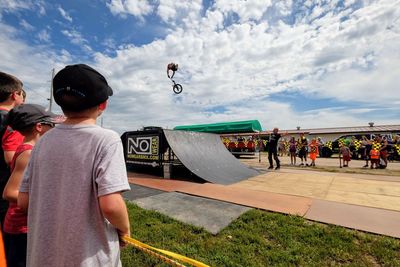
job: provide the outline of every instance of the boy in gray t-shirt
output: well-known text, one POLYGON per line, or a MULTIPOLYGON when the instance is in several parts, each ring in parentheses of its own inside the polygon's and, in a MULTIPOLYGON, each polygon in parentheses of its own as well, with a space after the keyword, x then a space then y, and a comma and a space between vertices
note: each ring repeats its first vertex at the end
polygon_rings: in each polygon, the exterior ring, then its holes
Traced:
POLYGON ((117 133, 102 128, 96 125, 96 119, 105 110, 108 98, 113 92, 102 75, 87 65, 80 64, 65 67, 54 77, 53 84, 54 99, 61 107, 67 118, 63 124, 57 126, 36 144, 22 182, 17 205, 28 210, 28 233, 27 266, 33 267, 52 266, 121 266, 120 257, 121 236, 130 236, 130 228, 127 210, 121 192, 130 189, 124 162, 122 144, 117 133))

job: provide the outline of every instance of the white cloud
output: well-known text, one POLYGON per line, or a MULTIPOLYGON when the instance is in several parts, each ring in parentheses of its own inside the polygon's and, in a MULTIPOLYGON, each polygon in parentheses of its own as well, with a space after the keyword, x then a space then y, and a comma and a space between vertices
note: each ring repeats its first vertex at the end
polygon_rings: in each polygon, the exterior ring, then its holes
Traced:
POLYGON ((49 42, 51 38, 50 35, 50 33, 45 29, 41 30, 37 35, 37 36, 40 41, 49 42))
POLYGON ((70 22, 74 21, 73 20, 71 16, 61 7, 58 7, 58 10, 64 19, 70 22))
POLYGON ((117 45, 116 46, 116 41, 112 38, 108 38, 106 39, 101 43, 104 45, 109 48, 115 49, 117 45))
POLYGON ((92 52, 93 51, 91 47, 88 45, 88 41, 83 37, 81 33, 75 30, 64 30, 63 29, 62 34, 69 38, 71 43, 79 46, 83 49, 88 52, 92 52))
POLYGON ((14 28, 0 23, 0 48, 3 52, 0 56, 0 70, 7 72, 16 76, 24 82, 24 86, 27 92, 27 101, 30 103, 35 103, 47 106, 48 104, 47 98, 49 95, 51 75, 51 68, 54 67, 58 68, 68 62, 70 62, 69 59, 54 52, 47 48, 39 50, 35 47, 25 44, 19 40, 16 36, 19 32, 14 28), (24 64, 29 60, 29 64, 24 64))
POLYGON ((45 3, 40 1, 40 2, 37 3, 38 7, 38 12, 40 16, 45 16, 46 14, 46 12, 45 3))
POLYGON ((153 9, 153 8, 149 1, 145 0, 139 0, 141 1, 133 0, 112 0, 109 2, 107 2, 107 6, 110 10, 112 14, 116 15, 120 15, 123 17, 129 14, 139 18, 139 19, 143 19, 143 16, 145 16, 151 13, 153 9))
POLYGON ((180 24, 184 24, 186 26, 191 28, 197 25, 200 19, 200 12, 202 9, 202 0, 184 1, 160 0, 159 5, 157 8, 157 13, 164 22, 171 24, 171 26, 175 26, 180 24))
MULTIPOLYGON (((239 17, 239 21, 243 23, 251 20, 255 20, 257 21, 261 19, 263 15, 271 5, 271 1, 259 0, 250 0, 246 1, 238 0, 221 0, 215 2, 215 8, 221 11, 225 14, 232 12, 236 13, 239 17)), ((284 4, 279 4, 282 5, 284 4)))
POLYGON ((23 18, 20 22, 20 26, 24 28, 24 29, 28 31, 32 31, 36 28, 34 27, 25 20, 23 18))
POLYGON ((25 9, 30 9, 32 5, 33 4, 29 1, 19 0, 1 0, 0 3, 0 9, 3 13, 3 11, 10 12, 14 12, 18 10, 25 9))

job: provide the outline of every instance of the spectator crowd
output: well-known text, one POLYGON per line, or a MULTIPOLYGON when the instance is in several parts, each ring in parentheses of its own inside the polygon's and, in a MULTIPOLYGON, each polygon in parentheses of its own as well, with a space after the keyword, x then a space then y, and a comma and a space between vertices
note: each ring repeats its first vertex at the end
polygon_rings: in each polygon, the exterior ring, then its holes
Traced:
MULTIPOLYGON (((365 160, 364 168, 386 168, 390 161, 400 160, 400 135, 383 135, 377 134, 368 139, 365 135, 358 139, 354 136, 350 138, 338 140, 338 153, 341 167, 348 167, 351 160, 357 159, 361 160, 365 160)), ((304 133, 300 133, 300 137, 296 139, 293 135, 286 138, 282 135, 278 142, 273 137, 273 142, 268 142, 273 146, 277 142, 277 156, 290 156, 290 165, 307 166, 316 166, 316 161, 317 157, 326 157, 323 153, 324 149, 328 149, 332 152, 332 142, 325 142, 319 137, 314 137, 310 139, 306 138, 304 133)), ((270 144, 267 149, 272 149, 270 144)))

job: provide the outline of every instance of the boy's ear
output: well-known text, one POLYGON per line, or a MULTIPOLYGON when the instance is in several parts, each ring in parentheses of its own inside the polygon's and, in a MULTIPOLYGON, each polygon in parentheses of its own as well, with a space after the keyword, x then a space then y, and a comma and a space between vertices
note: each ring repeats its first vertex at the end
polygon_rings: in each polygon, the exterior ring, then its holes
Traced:
POLYGON ((11 93, 11 96, 12 100, 16 100, 17 99, 17 95, 19 95, 19 92, 15 91, 11 93))
POLYGON ((36 123, 35 126, 35 130, 40 133, 42 132, 43 128, 42 124, 40 123, 36 123))
POLYGON ((99 109, 102 111, 104 111, 106 109, 107 105, 107 100, 105 101, 99 105, 99 109))

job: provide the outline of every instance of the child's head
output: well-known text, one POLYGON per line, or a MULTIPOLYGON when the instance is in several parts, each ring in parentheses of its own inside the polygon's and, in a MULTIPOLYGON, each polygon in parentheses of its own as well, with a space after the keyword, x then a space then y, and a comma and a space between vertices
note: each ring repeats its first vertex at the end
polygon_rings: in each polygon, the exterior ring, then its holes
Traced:
POLYGON ((23 87, 23 83, 17 78, 9 74, 2 72, 0 72, 0 102, 3 102, 7 100, 11 97, 15 102, 16 105, 23 103, 24 99, 24 95, 23 97, 24 92, 22 88, 23 87))
POLYGON ((56 115, 50 112, 45 111, 45 110, 42 106, 34 104, 22 104, 11 109, 7 117, 7 122, 10 127, 15 130, 19 132, 25 136, 36 133, 42 135, 54 126, 55 121, 54 119, 56 115))
POLYGON ((102 74, 92 68, 84 64, 78 64, 76 65, 70 65, 59 71, 53 80, 53 93, 55 101, 62 109, 65 114, 78 114, 88 110, 95 109, 101 104, 106 102, 109 97, 113 95, 113 91, 102 74))

